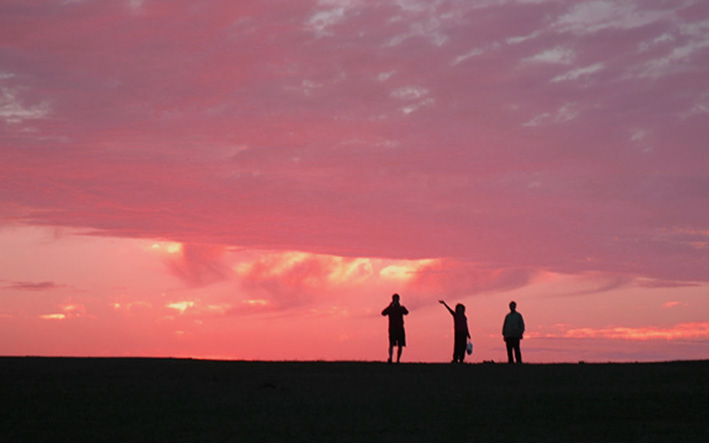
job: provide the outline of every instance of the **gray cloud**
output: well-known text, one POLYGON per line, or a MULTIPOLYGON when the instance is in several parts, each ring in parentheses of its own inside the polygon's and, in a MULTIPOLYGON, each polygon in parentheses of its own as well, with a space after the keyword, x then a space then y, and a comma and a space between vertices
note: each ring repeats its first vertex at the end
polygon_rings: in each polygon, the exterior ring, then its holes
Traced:
POLYGON ((49 291, 65 287, 65 285, 58 284, 54 282, 49 281, 37 282, 33 282, 17 281, 15 282, 9 282, 2 288, 8 290, 31 291, 49 291))

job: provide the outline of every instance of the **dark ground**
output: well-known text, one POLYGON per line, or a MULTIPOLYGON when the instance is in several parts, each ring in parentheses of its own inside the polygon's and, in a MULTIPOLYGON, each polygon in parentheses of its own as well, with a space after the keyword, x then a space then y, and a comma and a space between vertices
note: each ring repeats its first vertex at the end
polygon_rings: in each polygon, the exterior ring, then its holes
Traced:
POLYGON ((29 441, 235 441, 457 441, 501 442, 516 441, 576 442, 709 442, 709 361, 630 364, 533 364, 518 366, 499 364, 452 365, 448 364, 400 364, 345 362, 233 362, 163 359, 141 359, 0 358, 0 441, 16 442, 29 441))

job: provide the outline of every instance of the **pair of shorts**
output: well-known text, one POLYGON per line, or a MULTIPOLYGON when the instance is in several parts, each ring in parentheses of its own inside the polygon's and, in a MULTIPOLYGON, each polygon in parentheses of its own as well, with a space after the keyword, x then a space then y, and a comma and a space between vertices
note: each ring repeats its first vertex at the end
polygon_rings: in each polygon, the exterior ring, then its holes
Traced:
POLYGON ((397 345, 402 347, 406 346, 406 342, 405 331, 404 329, 389 330, 389 342, 392 347, 397 345))

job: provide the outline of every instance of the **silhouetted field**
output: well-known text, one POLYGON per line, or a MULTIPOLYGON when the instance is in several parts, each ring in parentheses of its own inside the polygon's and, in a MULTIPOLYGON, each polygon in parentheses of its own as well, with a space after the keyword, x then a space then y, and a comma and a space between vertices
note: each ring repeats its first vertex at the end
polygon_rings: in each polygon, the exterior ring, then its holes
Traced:
POLYGON ((709 361, 632 364, 564 364, 509 366, 504 364, 451 365, 447 364, 400 364, 352 362, 236 362, 160 359, 0 358, 0 440, 5 441, 291 441, 538 441, 559 442, 607 441, 709 442, 709 361))

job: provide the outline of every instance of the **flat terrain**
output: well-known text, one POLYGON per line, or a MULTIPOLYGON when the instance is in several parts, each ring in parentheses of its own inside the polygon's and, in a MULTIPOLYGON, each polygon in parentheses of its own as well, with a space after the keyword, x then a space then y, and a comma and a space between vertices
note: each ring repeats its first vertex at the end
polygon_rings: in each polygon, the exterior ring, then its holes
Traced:
POLYGON ((353 362, 239 362, 163 359, 5 358, 0 358, 0 441, 244 441, 477 441, 482 442, 533 441, 556 442, 705 442, 709 441, 709 361, 630 364, 560 364, 515 366, 502 364, 400 364, 353 362))

